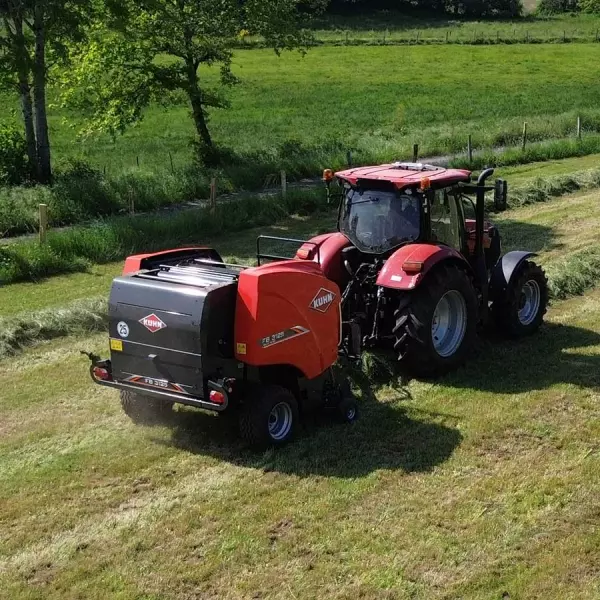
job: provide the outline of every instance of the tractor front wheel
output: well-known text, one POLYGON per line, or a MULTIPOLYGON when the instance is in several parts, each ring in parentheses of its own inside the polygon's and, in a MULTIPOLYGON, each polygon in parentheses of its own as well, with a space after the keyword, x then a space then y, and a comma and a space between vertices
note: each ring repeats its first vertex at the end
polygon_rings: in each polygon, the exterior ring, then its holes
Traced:
POLYGON ((453 265, 448 265, 439 268, 429 274, 417 289, 402 296, 395 314, 396 320, 394 331, 396 338, 395 350, 399 353, 399 359, 407 366, 410 373, 423 377, 436 377, 457 368, 464 360, 474 344, 478 317, 477 298, 471 280, 465 271, 453 265))
POLYGON ((255 390, 244 404, 240 416, 240 431, 243 438, 253 447, 260 448, 283 445, 292 439, 295 433, 299 419, 298 403, 293 393, 285 387, 274 385, 262 385, 255 390))
POLYGON ((515 275, 509 285, 503 298, 494 301, 491 308, 493 316, 500 332, 513 338, 517 338, 532 334, 539 329, 547 310, 548 298, 548 283, 543 269, 531 261, 525 261, 515 275))

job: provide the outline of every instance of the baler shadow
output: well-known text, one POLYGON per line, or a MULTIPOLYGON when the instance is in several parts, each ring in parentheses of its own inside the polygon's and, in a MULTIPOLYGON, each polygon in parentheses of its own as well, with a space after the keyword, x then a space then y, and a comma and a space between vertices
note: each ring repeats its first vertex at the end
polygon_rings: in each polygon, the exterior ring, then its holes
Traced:
POLYGON ((186 451, 210 456, 242 466, 301 476, 318 476, 351 478, 364 476, 378 469, 402 470, 407 473, 426 472, 449 459, 463 439, 458 429, 443 423, 449 419, 420 412, 419 418, 409 418, 397 402, 406 399, 406 394, 402 389, 386 402, 378 401, 370 388, 363 388, 360 404, 361 418, 352 425, 338 423, 321 413, 317 413, 305 423, 296 440, 285 448, 260 453, 251 451, 239 439, 234 423, 224 418, 215 418, 198 412, 185 410, 175 414, 172 425, 171 444, 186 451))
POLYGON ((477 354, 460 370, 443 379, 443 384, 459 388, 477 389, 498 393, 511 394, 544 389, 556 384, 569 384, 597 390, 600 386, 600 355, 585 349, 600 346, 600 334, 590 330, 568 325, 550 323, 543 326, 538 333, 528 338, 516 341, 496 339, 492 336, 481 340, 477 354))

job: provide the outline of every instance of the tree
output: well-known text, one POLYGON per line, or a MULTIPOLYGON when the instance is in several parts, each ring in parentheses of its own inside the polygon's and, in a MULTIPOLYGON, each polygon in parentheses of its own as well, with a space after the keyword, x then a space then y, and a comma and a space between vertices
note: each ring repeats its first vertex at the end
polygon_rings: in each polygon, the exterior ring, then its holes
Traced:
POLYGON ((276 51, 298 48, 304 52, 311 42, 311 35, 299 25, 308 10, 317 11, 323 9, 327 0, 244 0, 106 0, 109 18, 95 28, 92 43, 75 49, 77 69, 68 73, 65 96, 66 103, 87 109, 90 116, 88 132, 103 131, 116 135, 141 118, 145 107, 154 101, 167 102, 183 95, 187 100, 201 147, 208 156, 213 152, 213 142, 208 126, 208 109, 228 106, 221 87, 236 83, 231 67, 233 50, 247 34, 263 36, 266 44, 276 51), (220 66, 219 84, 210 86, 200 73, 200 66, 220 66))
POLYGON ((34 176, 42 183, 50 183, 52 176, 50 143, 48 126, 46 93, 50 60, 57 61, 66 58, 67 43, 83 40, 84 26, 93 12, 94 0, 0 0, 0 18, 2 22, 0 29, 0 85, 6 89, 17 91, 21 102, 28 159, 34 176))

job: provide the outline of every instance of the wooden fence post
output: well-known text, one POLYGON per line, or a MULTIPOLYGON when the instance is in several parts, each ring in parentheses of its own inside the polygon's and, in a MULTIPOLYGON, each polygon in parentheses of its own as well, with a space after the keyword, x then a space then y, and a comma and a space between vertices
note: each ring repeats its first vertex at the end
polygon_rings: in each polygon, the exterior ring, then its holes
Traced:
POLYGON ((472 138, 472 134, 469 134, 468 139, 468 157, 469 163, 472 163, 473 159, 473 151, 472 138))
POLYGON ((582 123, 581 118, 579 115, 577 118, 577 137, 580 141, 582 138, 582 123))
POLYGON ((131 216, 135 216, 135 201, 133 191, 130 191, 129 204, 129 211, 131 216))
POLYGON ((45 204, 39 204, 39 238, 40 244, 46 243, 48 226, 48 206, 45 204))
POLYGON ((526 147, 527 139, 527 122, 524 122, 523 130, 522 145, 522 150, 524 151, 526 147))
POLYGON ((136 161, 138 169, 140 165, 140 163, 139 156, 136 156, 136 161))
POLYGON ((211 180, 210 187, 210 208, 212 212, 216 209, 217 189, 217 182, 216 178, 213 177, 211 180))
POLYGON ((449 41, 449 32, 447 29, 446 34, 446 45, 449 41))
POLYGON ((351 150, 348 150, 347 153, 347 164, 350 169, 352 166, 352 154, 351 150))
POLYGON ((413 162, 416 163, 418 162, 419 150, 419 146, 418 144, 414 144, 413 149, 413 162))
POLYGON ((169 152, 170 163, 172 172, 174 174, 175 172, 173 159, 172 154, 173 153, 169 152))
POLYGON ((282 197, 285 199, 287 195, 287 181, 286 172, 285 170, 281 170, 280 174, 281 180, 281 187, 282 197))

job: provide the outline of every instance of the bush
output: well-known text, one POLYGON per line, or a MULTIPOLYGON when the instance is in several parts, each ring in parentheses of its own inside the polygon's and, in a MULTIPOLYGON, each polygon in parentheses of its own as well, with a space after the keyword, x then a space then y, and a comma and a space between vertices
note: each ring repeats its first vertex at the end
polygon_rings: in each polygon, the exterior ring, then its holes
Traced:
POLYGON ((600 0, 579 0, 579 8, 582 12, 587 13, 591 13, 600 14, 600 0))
POLYGON ((5 185, 14 185, 19 184, 29 179, 30 174, 30 170, 27 158, 27 149, 25 139, 22 133, 14 127, 4 125, 0 127, 0 184, 5 185))
POLYGON ((575 12, 579 10, 579 0, 540 0, 537 9, 538 14, 547 15, 571 12, 575 12))

